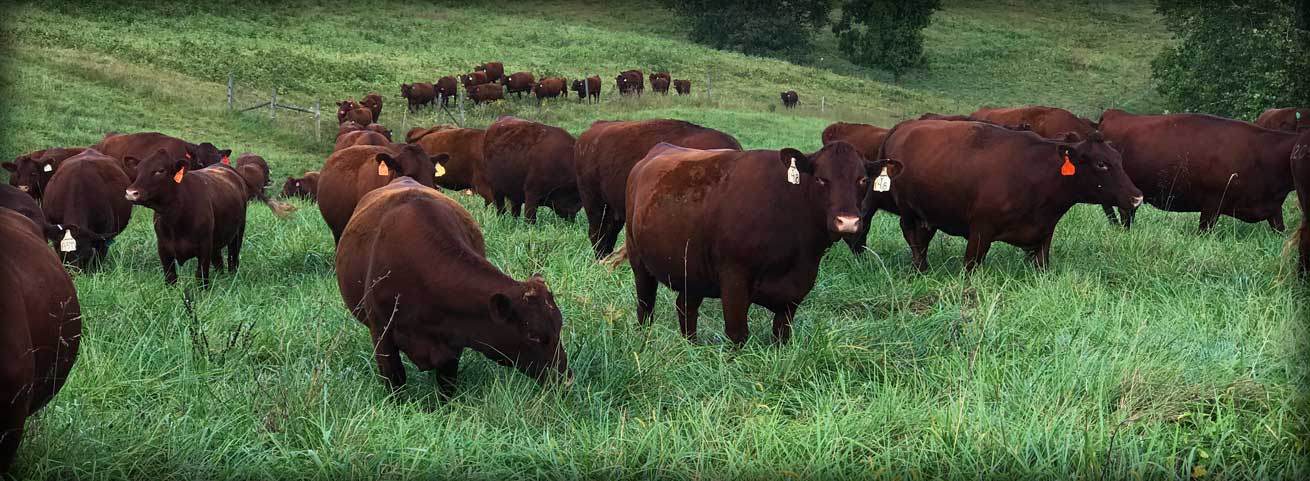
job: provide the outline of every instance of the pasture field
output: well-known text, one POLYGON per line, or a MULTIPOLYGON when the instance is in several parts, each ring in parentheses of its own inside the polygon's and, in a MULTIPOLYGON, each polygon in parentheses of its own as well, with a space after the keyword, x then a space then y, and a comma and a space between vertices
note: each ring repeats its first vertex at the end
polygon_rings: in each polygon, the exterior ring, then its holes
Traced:
MULTIPOLYGON (((752 309, 750 342, 738 350, 726 340, 718 301, 703 305, 699 343, 689 344, 678 334, 670 292, 662 288, 653 326, 637 328, 631 271, 601 267, 590 254, 584 221, 568 223, 547 212, 534 227, 496 213, 471 197, 452 193, 482 224, 492 262, 517 279, 542 272, 559 301, 574 384, 545 386, 469 352, 463 359, 457 397, 441 402, 431 375, 413 375, 401 395, 392 399, 376 373, 366 329, 349 315, 336 288, 332 239, 313 203, 281 221, 252 203, 240 273, 219 275, 210 291, 199 291, 189 263, 177 288, 163 285, 149 212, 138 208, 102 270, 75 274, 87 331, 67 387, 29 425, 12 476, 21 479, 1150 479, 1306 479, 1310 474, 1310 380, 1307 376, 1307 288, 1295 277, 1284 234, 1225 218, 1208 234, 1196 234, 1197 216, 1142 209, 1130 233, 1107 224, 1098 206, 1077 206, 1059 226, 1049 271, 1033 271, 1018 249, 999 244, 973 275, 962 274, 963 239, 938 236, 931 249, 932 271, 916 273, 893 215, 875 216, 868 252, 857 258, 841 243, 829 250, 814 290, 800 308, 791 344, 772 344, 768 311, 752 309)), ((642 0, 621 3, 577 2, 289 3, 274 6, 218 1, 201 6, 145 3, 41 3, 5 7, 0 158, 50 146, 91 145, 107 131, 156 131, 267 157, 277 181, 320 165, 331 151, 332 119, 326 119, 321 142, 304 115, 227 112, 225 77, 235 71, 243 106, 277 86, 284 101, 299 105, 381 92, 387 98, 381 122, 395 130, 447 120, 433 111, 405 117, 398 84, 464 72, 484 60, 503 60, 508 70, 575 77, 598 72, 605 82, 601 105, 511 100, 467 112, 467 124, 482 127, 504 113, 539 120, 580 133, 595 119, 680 118, 730 132, 748 148, 817 150, 821 128, 838 119, 884 125, 926 112, 967 113, 980 105, 1052 104, 1093 118, 1105 107, 1160 111, 1149 77, 1149 61, 1170 38, 1148 3, 947 1, 926 34, 931 65, 894 86, 885 74, 843 63, 831 38, 821 36, 812 63, 805 66, 708 49, 688 42, 674 15, 642 0), (694 82, 695 96, 618 99, 612 76, 626 68, 665 69, 694 82), (781 110, 777 93, 790 88, 801 93, 800 109, 781 110)), ((1302 221, 1289 199, 1288 225, 1302 221)))

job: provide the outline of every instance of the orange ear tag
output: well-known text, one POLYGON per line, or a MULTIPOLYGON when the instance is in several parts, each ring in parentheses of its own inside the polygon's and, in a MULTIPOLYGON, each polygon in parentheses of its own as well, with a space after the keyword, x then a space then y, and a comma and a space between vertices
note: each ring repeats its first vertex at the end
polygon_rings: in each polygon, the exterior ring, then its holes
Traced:
POLYGON ((174 182, 178 184, 180 184, 181 183, 186 170, 185 167, 184 167, 177 172, 173 178, 174 182))
POLYGON ((1071 162, 1069 157, 1066 153, 1063 158, 1064 162, 1061 168, 1061 176, 1073 176, 1076 170, 1074 165, 1071 162))
POLYGON ((223 158, 222 156, 221 162, 226 165, 230 165, 230 162, 229 157, 225 156, 223 158))
POLYGON ((377 174, 380 176, 390 176, 391 174, 389 169, 385 162, 379 162, 378 167, 377 174))

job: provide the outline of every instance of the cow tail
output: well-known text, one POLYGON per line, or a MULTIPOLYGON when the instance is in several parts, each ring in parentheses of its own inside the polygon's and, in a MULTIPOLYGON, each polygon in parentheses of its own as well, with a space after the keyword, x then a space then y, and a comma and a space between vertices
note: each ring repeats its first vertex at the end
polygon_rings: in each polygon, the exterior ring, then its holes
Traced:
POLYGON ((288 215, 296 210, 296 206, 269 198, 265 193, 259 190, 255 190, 255 197, 269 207, 273 214, 280 219, 285 219, 288 215))
POLYGON ((600 261, 600 265, 607 267, 610 272, 612 272, 618 268, 620 264, 621 264, 628 259, 628 242, 624 242, 620 247, 611 254, 600 261))

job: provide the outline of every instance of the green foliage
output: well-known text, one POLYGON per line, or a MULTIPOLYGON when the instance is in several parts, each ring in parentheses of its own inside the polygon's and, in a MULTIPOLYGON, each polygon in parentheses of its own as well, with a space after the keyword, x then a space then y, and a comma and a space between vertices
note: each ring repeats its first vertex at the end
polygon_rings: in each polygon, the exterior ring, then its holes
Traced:
POLYGON ((1251 119, 1267 108, 1310 105, 1310 42, 1304 29, 1296 27, 1296 22, 1305 22, 1305 0, 1255 0, 1244 2, 1203 2, 1180 0, 1159 0, 1158 7, 1168 26, 1180 39, 1176 46, 1166 51, 1152 63, 1152 72, 1162 94, 1176 109, 1251 119))
POLYGON ((941 5, 940 0, 847 0, 843 3, 841 19, 833 26, 833 31, 838 37, 842 51, 856 64, 882 68, 893 73, 898 82, 902 74, 925 62, 922 30, 930 24, 932 15, 941 5))
POLYGON ((799 60, 810 50, 815 30, 826 24, 831 4, 831 0, 659 0, 668 8, 678 13, 691 23, 690 39, 719 49, 734 50, 753 55, 767 55, 799 60))

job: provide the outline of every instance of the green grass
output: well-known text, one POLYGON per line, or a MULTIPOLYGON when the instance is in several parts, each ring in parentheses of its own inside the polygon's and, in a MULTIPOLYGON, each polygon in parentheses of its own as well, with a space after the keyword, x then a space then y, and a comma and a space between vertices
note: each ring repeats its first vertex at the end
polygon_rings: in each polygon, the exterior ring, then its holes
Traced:
MULTIPOLYGON (((1060 224, 1050 271, 1034 272, 1017 249, 1000 245, 973 276, 962 275, 963 240, 940 236, 929 251, 935 267, 927 274, 914 273, 893 216, 875 217, 869 254, 857 259, 839 244, 829 253, 788 346, 771 345, 767 311, 752 309, 752 342, 738 350, 725 341, 718 302, 705 302, 698 345, 679 338, 669 292, 662 288, 654 326, 635 328, 631 273, 607 270, 591 261, 583 223, 566 223, 547 213, 535 227, 499 217, 472 198, 455 195, 483 225, 492 261, 516 278, 543 272, 565 315, 564 339, 577 380, 571 387, 545 387, 472 353, 464 358, 457 398, 442 403, 430 376, 415 376, 399 398, 391 400, 375 372, 366 330, 346 312, 335 286, 331 237, 311 203, 283 222, 252 204, 240 274, 220 276, 211 291, 164 286, 155 255, 150 213, 139 208, 102 271, 75 274, 87 332, 71 380, 53 403, 32 420, 13 475, 25 479, 539 479, 674 479, 1187 478, 1203 466, 1208 478, 1302 479, 1308 474, 1305 292, 1293 275, 1283 235, 1226 218, 1211 234, 1195 235, 1195 216, 1144 210, 1131 233, 1109 227, 1095 206, 1079 206, 1060 224)), ((388 97, 383 122, 395 129, 433 122, 435 115, 402 116, 397 84, 462 71, 481 60, 504 59, 509 69, 566 75, 659 67, 696 81, 698 96, 617 100, 608 80, 603 104, 509 102, 467 113, 474 127, 508 113, 558 124, 577 134, 595 119, 681 118, 729 131, 750 148, 818 148, 820 129, 837 118, 889 124, 924 111, 967 112, 982 104, 1049 103, 1092 116, 1102 107, 1156 108, 1146 64, 1168 37, 1147 4, 973 2, 949 1, 926 34, 932 63, 895 87, 885 74, 842 63, 824 35, 808 67, 690 45, 673 15, 640 1, 618 8, 589 1, 409 6, 400 4, 260 7, 231 3, 188 9, 140 4, 16 6, 8 12, 3 78, 8 122, 0 139, 0 158, 53 145, 87 145, 108 131, 157 130, 267 157, 277 177, 319 166, 331 149, 302 114, 227 113, 224 78, 235 71, 243 106, 277 86, 283 99, 301 106, 379 90, 388 97), (796 112, 773 107, 782 89, 798 89, 804 101, 796 112)), ((1289 225, 1301 218, 1288 203, 1289 225)))

